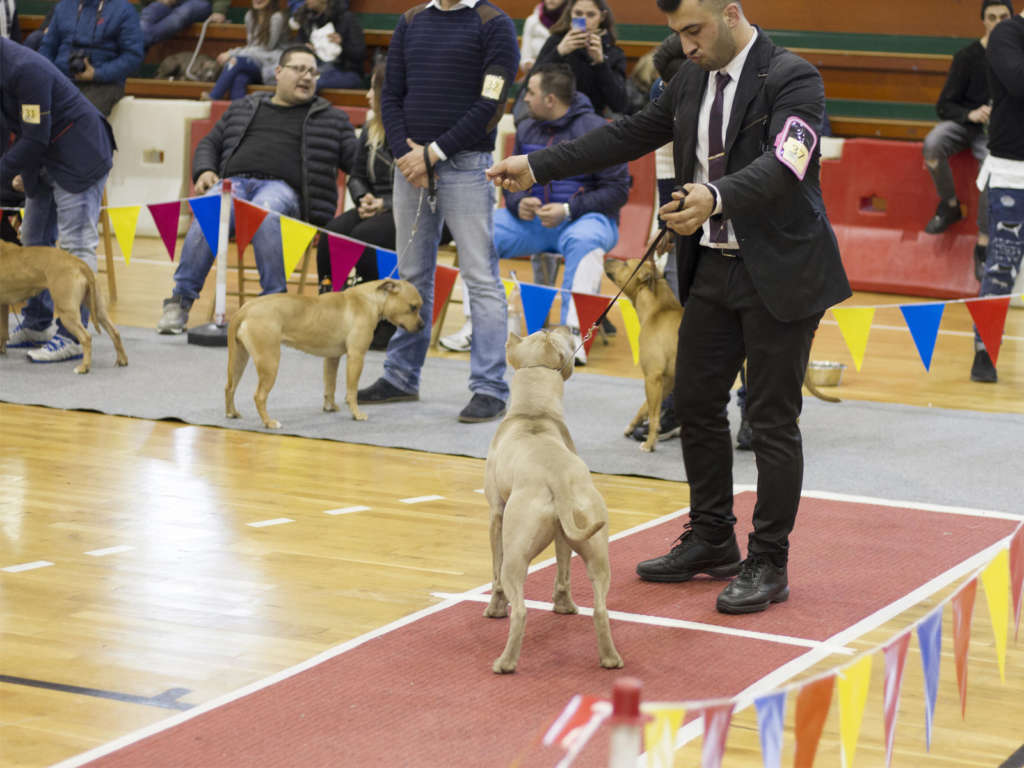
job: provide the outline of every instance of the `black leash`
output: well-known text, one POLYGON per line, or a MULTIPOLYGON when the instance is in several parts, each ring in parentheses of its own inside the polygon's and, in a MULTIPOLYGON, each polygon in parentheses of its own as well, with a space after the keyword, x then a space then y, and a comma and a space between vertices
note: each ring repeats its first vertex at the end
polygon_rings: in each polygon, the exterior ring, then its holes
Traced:
POLYGON ((436 213, 437 203, 437 190, 434 169, 431 163, 429 151, 429 145, 423 145, 423 154, 427 177, 427 197, 432 213, 436 213))

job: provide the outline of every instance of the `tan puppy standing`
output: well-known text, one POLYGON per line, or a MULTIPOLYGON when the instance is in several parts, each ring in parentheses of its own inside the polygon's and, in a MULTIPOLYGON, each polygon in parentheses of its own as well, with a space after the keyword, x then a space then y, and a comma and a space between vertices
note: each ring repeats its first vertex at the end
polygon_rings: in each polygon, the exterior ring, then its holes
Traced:
POLYGON ((624 432, 628 437, 646 416, 649 422, 648 436, 641 446, 642 451, 654 451, 660 427, 661 402, 674 385, 679 328, 684 310, 664 277, 659 274, 654 264, 649 260, 643 262, 634 276, 630 278, 640 261, 636 259, 627 260, 610 259, 605 262, 605 273, 619 286, 635 306, 640 323, 639 345, 639 360, 644 377, 645 401, 624 432))
POLYGON ((0 354, 5 353, 9 334, 8 321, 9 306, 17 304, 49 289, 53 301, 54 315, 82 346, 83 360, 74 370, 77 375, 89 372, 92 358, 91 336, 81 322, 80 307, 86 300, 95 327, 105 329, 114 344, 117 356, 116 365, 127 366, 127 358, 120 335, 107 314, 104 300, 96 287, 95 276, 89 265, 72 254, 58 248, 38 246, 24 247, 4 241, 0 245, 0 354))
POLYGON ((484 616, 503 618, 511 605, 511 618, 506 648, 492 666, 494 673, 514 673, 519 658, 527 615, 523 591, 529 563, 554 539, 557 567, 553 601, 555 613, 572 614, 579 612, 570 594, 570 552, 577 552, 585 564, 594 592, 593 616, 601 666, 618 669, 624 664, 612 641, 606 604, 610 580, 608 553, 608 515, 605 503, 593 484, 589 469, 577 455, 565 421, 562 403, 564 384, 574 369, 574 340, 566 327, 542 330, 523 339, 511 333, 507 345, 508 361, 515 370, 511 383, 507 412, 490 445, 485 467, 485 494, 489 504, 493 576, 492 594, 484 616))
POLYGON ((420 316, 422 300, 418 291, 411 283, 403 280, 387 279, 363 283, 343 291, 307 296, 282 293, 265 295, 247 302, 233 315, 228 328, 228 363, 225 396, 227 418, 240 418, 234 402, 235 391, 251 355, 258 374, 258 384, 254 399, 259 414, 266 428, 280 428, 280 422, 269 418, 265 403, 277 377, 282 344, 325 358, 323 411, 338 411, 335 395, 340 356, 347 354, 345 400, 355 420, 365 420, 366 416, 357 407, 358 383, 375 328, 382 318, 410 332, 422 330, 424 323, 420 316))

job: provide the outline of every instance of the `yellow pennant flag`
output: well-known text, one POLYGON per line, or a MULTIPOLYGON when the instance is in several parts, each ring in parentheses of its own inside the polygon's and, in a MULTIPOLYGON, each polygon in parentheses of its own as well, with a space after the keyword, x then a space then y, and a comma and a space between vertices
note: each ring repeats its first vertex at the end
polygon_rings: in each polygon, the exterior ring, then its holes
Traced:
POLYGON ((1008 596, 1010 592, 1009 551, 1004 548, 983 571, 981 577, 994 633, 1001 682, 1005 685, 1005 660, 1009 619, 1009 603, 1008 596))
POLYGON ((123 207, 108 208, 108 214, 115 233, 116 238, 121 250, 126 264, 129 263, 136 232, 138 217, 142 206, 121 206, 123 207))
POLYGON ((620 296, 618 301, 633 359, 635 366, 639 361, 639 351, 638 340, 640 329, 640 322, 635 308, 629 299, 624 296, 620 296))
POLYGON ((675 736, 681 725, 685 714, 685 709, 670 705, 654 703, 642 704, 642 711, 646 714, 651 715, 652 719, 644 725, 644 747, 647 753, 647 762, 648 768, 672 768, 674 762, 675 736))
POLYGON ((871 307, 853 307, 849 308, 833 308, 832 312, 835 317, 842 335, 851 353, 857 372, 861 369, 875 308, 871 307))
POLYGON ((512 293, 515 289, 515 283, 512 279, 506 278, 502 278, 502 282, 504 287, 506 301, 508 300, 512 293))
POLYGON ((286 277, 293 272, 317 230, 312 226, 301 221, 284 216, 280 216, 280 223, 284 269, 286 277))
POLYGON ((866 654, 865 656, 839 672, 836 683, 839 708, 842 762, 844 768, 851 768, 860 730, 869 687, 872 663, 872 654, 866 654))

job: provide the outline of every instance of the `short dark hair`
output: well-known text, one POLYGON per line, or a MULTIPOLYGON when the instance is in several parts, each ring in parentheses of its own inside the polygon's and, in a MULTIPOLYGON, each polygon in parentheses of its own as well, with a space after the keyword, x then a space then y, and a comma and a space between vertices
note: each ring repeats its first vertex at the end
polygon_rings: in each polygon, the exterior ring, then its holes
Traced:
POLYGON ((540 87, 543 94, 552 94, 561 102, 567 105, 572 103, 576 88, 576 83, 574 75, 568 64, 549 62, 538 65, 531 72, 529 76, 540 75, 540 87))
MULTIPOLYGON (((670 13, 676 11, 682 3, 682 0, 656 0, 656 4, 660 10, 666 13, 670 13)), ((715 10, 722 10, 732 2, 742 9, 741 0, 697 0, 701 4, 708 4, 714 6, 715 10)), ((1003 0, 991 0, 994 1, 1003 2, 1003 0)))
POLYGON ((302 53, 310 55, 315 57, 314 52, 307 46, 303 44, 294 44, 283 49, 278 60, 278 65, 283 66, 287 64, 293 54, 302 53))
POLYGON ((1002 5, 1008 8, 1011 15, 1013 15, 1014 11, 1011 0, 983 0, 981 5, 980 18, 984 19, 986 9, 990 6, 995 5, 1002 5))

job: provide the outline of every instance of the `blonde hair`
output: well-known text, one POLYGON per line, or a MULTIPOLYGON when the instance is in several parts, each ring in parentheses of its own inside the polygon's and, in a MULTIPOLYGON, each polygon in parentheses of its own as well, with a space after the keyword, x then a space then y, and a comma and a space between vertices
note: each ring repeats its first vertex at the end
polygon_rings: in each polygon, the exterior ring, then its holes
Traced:
POLYGON ((376 109, 372 110, 364 127, 367 134, 367 144, 369 151, 367 169, 373 181, 375 156, 379 148, 384 145, 386 139, 384 126, 381 114, 381 105, 382 91, 386 68, 386 58, 380 58, 373 68, 371 76, 371 87, 375 96, 376 109))

